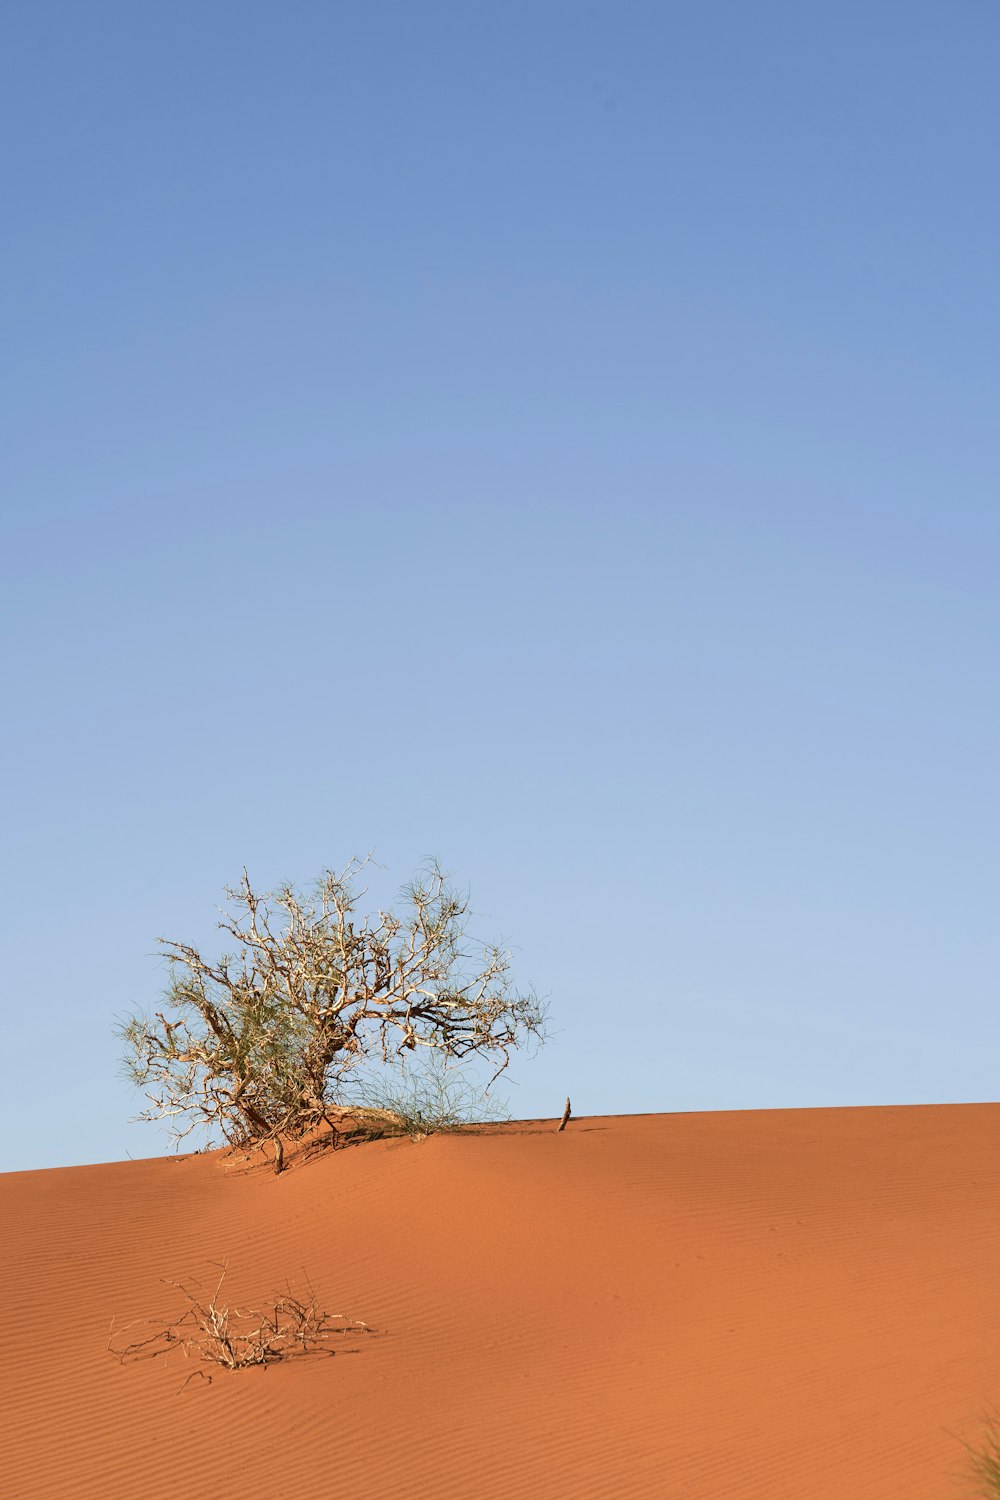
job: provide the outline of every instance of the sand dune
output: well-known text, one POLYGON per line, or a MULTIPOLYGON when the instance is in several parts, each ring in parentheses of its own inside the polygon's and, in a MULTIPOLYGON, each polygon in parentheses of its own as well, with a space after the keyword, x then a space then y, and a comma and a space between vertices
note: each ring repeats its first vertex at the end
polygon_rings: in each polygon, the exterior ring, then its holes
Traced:
POLYGON ((656 1500, 944 1500, 964 1493, 962 1437, 975 1438, 982 1409, 1000 1399, 1000 1104, 771 1111, 575 1119, 561 1136, 551 1122, 521 1123, 479 1134, 381 1141, 295 1161, 282 1176, 214 1154, 5 1175, 1 1180, 6 1324, 0 1350, 3 1495, 14 1497, 193 1497, 484 1500, 488 1497, 650 1497, 656 1500), (179 1355, 121 1367, 106 1350, 110 1320, 174 1315, 182 1304, 160 1278, 203 1274, 228 1257, 230 1294, 251 1303, 306 1270, 327 1310, 363 1319, 379 1333, 347 1341, 335 1358, 311 1357, 180 1385, 193 1366, 179 1355))

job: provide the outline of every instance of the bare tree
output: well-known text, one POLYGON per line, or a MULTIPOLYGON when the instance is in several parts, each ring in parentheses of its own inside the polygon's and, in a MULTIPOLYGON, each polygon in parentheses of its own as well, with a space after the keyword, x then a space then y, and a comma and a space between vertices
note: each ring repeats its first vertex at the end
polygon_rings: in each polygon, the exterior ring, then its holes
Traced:
POLYGON ((510 954, 494 944, 475 945, 468 935, 469 897, 454 890, 435 861, 405 886, 403 915, 379 911, 359 919, 357 877, 369 862, 353 859, 339 875, 326 870, 307 899, 289 884, 270 892, 254 893, 245 870, 239 888, 226 890, 231 911, 217 924, 238 946, 212 963, 192 945, 161 939, 171 973, 164 1008, 151 1017, 132 1015, 119 1025, 127 1074, 151 1102, 139 1118, 167 1121, 177 1142, 200 1126, 209 1141, 246 1145, 273 1141, 278 1171, 283 1161, 282 1140, 297 1138, 321 1122, 342 1099, 351 1070, 375 1056, 385 1063, 422 1047, 447 1058, 482 1057, 497 1065, 491 1083, 508 1066, 511 1050, 529 1038, 543 1040, 545 1011, 533 991, 519 992, 510 979, 510 954))

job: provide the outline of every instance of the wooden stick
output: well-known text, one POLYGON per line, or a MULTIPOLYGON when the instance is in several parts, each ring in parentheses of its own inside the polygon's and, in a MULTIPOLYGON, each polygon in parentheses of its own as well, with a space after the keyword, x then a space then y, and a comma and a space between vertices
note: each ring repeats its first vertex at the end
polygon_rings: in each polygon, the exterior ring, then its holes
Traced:
POLYGON ((557 1129, 557 1133, 564 1130, 571 1116, 571 1105, 570 1098, 567 1096, 565 1107, 557 1129))

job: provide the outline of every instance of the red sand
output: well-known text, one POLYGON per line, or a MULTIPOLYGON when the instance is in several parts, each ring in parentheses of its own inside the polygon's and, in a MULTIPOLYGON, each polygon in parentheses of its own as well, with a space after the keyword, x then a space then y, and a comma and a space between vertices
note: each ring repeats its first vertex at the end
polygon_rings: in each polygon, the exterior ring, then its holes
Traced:
POLYGON ((295 1162, 281 1177, 211 1155, 12 1174, 0 1178, 6 1325, 0 1345, 1 1492, 7 1497, 278 1500, 306 1495, 340 1500, 649 1497, 653 1500, 944 1500, 967 1492, 961 1437, 978 1440, 981 1413, 1000 1398, 1000 1104, 771 1111, 574 1119, 562 1135, 548 1122, 515 1124, 488 1134, 380 1141, 295 1162), (179 1386, 193 1366, 180 1355, 123 1367, 106 1351, 110 1320, 178 1314, 184 1305, 158 1278, 210 1275, 210 1261, 227 1258, 233 1299, 257 1302, 305 1268, 327 1310, 360 1318, 383 1331, 333 1358, 310 1357, 179 1386))

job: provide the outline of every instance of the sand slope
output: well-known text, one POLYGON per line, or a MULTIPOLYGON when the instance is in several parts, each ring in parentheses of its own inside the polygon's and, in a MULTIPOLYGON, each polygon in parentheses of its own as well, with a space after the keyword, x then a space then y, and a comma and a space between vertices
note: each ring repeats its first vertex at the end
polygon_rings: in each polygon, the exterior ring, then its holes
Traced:
POLYGON ((488 1134, 374 1142, 295 1163, 280 1177, 211 1155, 5 1175, 0 1181, 6 1325, 0 1347, 0 1489, 6 1497, 193 1497, 483 1500, 487 1497, 687 1497, 691 1500, 942 1500, 963 1494, 964 1453, 955 1435, 976 1438, 981 1410, 1000 1398, 1000 1104, 748 1112, 577 1119, 559 1136, 549 1122, 516 1124, 488 1134), (250 1302, 306 1269, 327 1309, 359 1317, 383 1331, 333 1358, 304 1359, 179 1386, 192 1367, 179 1356, 123 1368, 105 1351, 110 1320, 179 1312, 179 1300, 158 1278, 205 1273, 220 1258, 230 1259, 230 1292, 250 1302))

